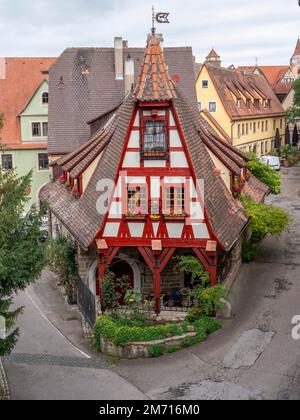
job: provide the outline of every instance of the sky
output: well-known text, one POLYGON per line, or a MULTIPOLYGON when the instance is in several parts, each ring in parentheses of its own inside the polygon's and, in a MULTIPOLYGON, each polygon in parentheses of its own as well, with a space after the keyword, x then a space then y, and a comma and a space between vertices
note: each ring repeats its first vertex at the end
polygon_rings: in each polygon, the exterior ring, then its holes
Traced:
POLYGON ((145 45, 147 35, 151 26, 151 8, 153 4, 157 12, 170 12, 170 24, 157 25, 158 32, 163 33, 166 46, 192 46, 198 62, 202 62, 212 47, 221 55, 224 65, 254 65, 256 61, 262 65, 287 64, 294 50, 300 31, 300 8, 297 0, 151 0, 0 0, 0 56, 58 56, 66 47, 107 47, 112 46, 114 37, 120 36, 129 41, 129 46, 140 47, 145 45))

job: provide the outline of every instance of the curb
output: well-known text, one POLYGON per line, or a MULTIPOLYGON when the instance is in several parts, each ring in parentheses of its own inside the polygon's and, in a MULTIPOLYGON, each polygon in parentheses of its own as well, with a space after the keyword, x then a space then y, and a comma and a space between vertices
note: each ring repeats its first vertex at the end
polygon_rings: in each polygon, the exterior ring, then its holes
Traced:
POLYGON ((1 358, 0 359, 0 400, 10 400, 10 395, 8 382, 5 370, 4 369, 1 358))

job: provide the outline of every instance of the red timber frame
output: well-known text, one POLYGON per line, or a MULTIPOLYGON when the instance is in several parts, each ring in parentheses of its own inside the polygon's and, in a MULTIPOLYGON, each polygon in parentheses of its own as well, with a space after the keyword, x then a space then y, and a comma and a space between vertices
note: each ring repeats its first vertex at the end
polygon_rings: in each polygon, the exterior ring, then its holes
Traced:
MULTIPOLYGON (((159 314, 161 306, 160 302, 161 296, 161 275, 166 266, 174 254, 178 249, 191 249, 201 262, 210 275, 210 282, 211 286, 217 285, 217 247, 222 248, 210 225, 204 203, 202 203, 204 212, 204 221, 206 222, 210 237, 209 240, 194 239, 188 230, 189 226, 186 226, 182 239, 174 239, 166 237, 163 234, 155 240, 151 234, 147 234, 149 227, 146 222, 146 227, 142 238, 130 238, 128 231, 126 235, 126 217, 123 212, 122 220, 114 220, 121 223, 120 231, 122 234, 115 238, 103 238, 103 234, 108 218, 109 210, 105 217, 100 231, 96 238, 99 253, 98 258, 99 263, 98 270, 98 277, 99 291, 101 295, 102 284, 106 269, 118 254, 121 248, 128 248, 132 247, 137 249, 145 261, 153 275, 153 282, 155 301, 155 312, 159 314)), ((145 168, 142 161, 140 168, 125 170, 128 176, 138 176, 142 174, 148 179, 151 176, 182 176, 191 177, 195 183, 197 189, 197 179, 185 139, 175 107, 170 103, 142 103, 133 111, 124 144, 118 169, 114 180, 116 186, 119 177, 123 171, 122 166, 126 151, 130 150, 128 147, 131 131, 137 128, 133 128, 137 113, 142 108, 146 108, 159 109, 169 107, 169 113, 172 110, 175 122, 189 166, 189 168, 175 169, 170 168, 170 162, 168 158, 165 168, 145 168)), ((169 115, 167 116, 168 130, 176 128, 170 126, 169 120, 169 115)), ((112 203, 114 191, 109 202, 112 203)), ((198 191, 199 199, 201 196, 200 191, 198 191)), ((160 199, 162 201, 162 190, 160 199)), ((142 123, 140 114, 140 124, 142 123)), ((172 150, 169 145, 169 151, 172 150)), ((115 221, 110 219, 111 222, 115 221)))

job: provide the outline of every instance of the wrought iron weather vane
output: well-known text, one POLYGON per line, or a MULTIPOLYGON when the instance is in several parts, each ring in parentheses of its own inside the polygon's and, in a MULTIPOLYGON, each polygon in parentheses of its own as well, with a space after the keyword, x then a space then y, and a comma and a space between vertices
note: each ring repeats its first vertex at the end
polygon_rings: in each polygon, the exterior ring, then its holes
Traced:
POLYGON ((169 24, 169 16, 170 14, 166 12, 163 12, 155 13, 154 5, 152 8, 152 34, 154 35, 156 31, 155 25, 155 21, 156 22, 160 24, 169 24))

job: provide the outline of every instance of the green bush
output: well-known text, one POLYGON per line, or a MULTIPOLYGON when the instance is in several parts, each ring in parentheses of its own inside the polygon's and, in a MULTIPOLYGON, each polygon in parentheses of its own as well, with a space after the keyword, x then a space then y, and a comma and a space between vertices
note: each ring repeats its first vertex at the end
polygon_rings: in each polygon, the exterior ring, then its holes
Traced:
POLYGON ((263 163, 259 159, 256 155, 252 153, 248 155, 251 157, 251 160, 248 164, 248 168, 251 173, 257 178, 268 186, 273 194, 279 194, 281 190, 281 177, 280 173, 263 163))
MULTIPOLYGON (((103 335, 111 340, 116 345, 122 346, 129 342, 144 342, 168 338, 174 336, 179 336, 188 332, 188 325, 182 324, 178 324, 150 325, 144 324, 143 326, 137 325, 133 320, 131 324, 124 324, 124 320, 120 321, 120 319, 107 316, 101 316, 96 322, 94 330, 94 334, 96 339, 95 344, 98 349, 99 347, 99 336, 103 335)), ((126 320, 127 323, 130 320, 126 320)))
POLYGON ((131 342, 147 342, 181 335, 189 333, 191 324, 194 328, 196 333, 195 337, 185 339, 181 345, 154 345, 149 348, 149 352, 152 357, 159 357, 166 353, 173 353, 185 347, 189 347, 202 342, 206 339, 208 335, 220 329, 222 325, 216 320, 209 317, 203 317, 195 322, 191 323, 187 321, 179 324, 151 325, 145 322, 141 324, 132 320, 122 319, 110 316, 104 315, 97 320, 94 329, 94 344, 97 350, 101 351, 101 344, 100 337, 104 336, 111 340, 116 345, 121 346, 131 342))
POLYGON ((196 330, 197 334, 200 334, 202 330, 203 332, 204 330, 205 334, 209 335, 217 331, 222 328, 222 327, 221 323, 214 318, 208 317, 202 317, 201 319, 197 321, 193 324, 196 330))
POLYGON ((148 350, 150 355, 154 358, 163 356, 165 351, 164 349, 164 345, 152 345, 154 346, 150 346, 148 350))
POLYGON ((202 310, 199 308, 195 307, 195 308, 190 309, 188 313, 186 318, 187 320, 188 321, 192 323, 200 319, 203 315, 202 310))
POLYGON ((274 235, 278 235, 284 232, 287 228, 290 222, 290 218, 288 213, 282 209, 274 206, 267 205, 263 203, 257 203, 253 200, 248 197, 243 196, 240 198, 247 214, 251 218, 252 240, 255 243, 259 243, 267 234, 274 235))
POLYGON ((205 269, 203 265, 199 259, 194 256, 186 255, 188 256, 177 256, 173 258, 174 266, 173 270, 177 273, 181 273, 182 272, 186 273, 190 273, 192 278, 192 283, 199 281, 204 285, 209 284, 209 273, 205 269))
POLYGON ((253 244, 252 242, 247 242, 243 244, 242 251, 242 262, 245 263, 250 263, 256 260, 258 253, 258 248, 257 244, 253 244))
POLYGON ((197 308, 201 310, 202 315, 207 316, 214 316, 216 312, 222 308, 221 299, 225 298, 227 294, 226 288, 222 285, 218 285, 210 288, 205 288, 200 285, 195 288, 192 293, 192 297, 194 298, 197 308))

